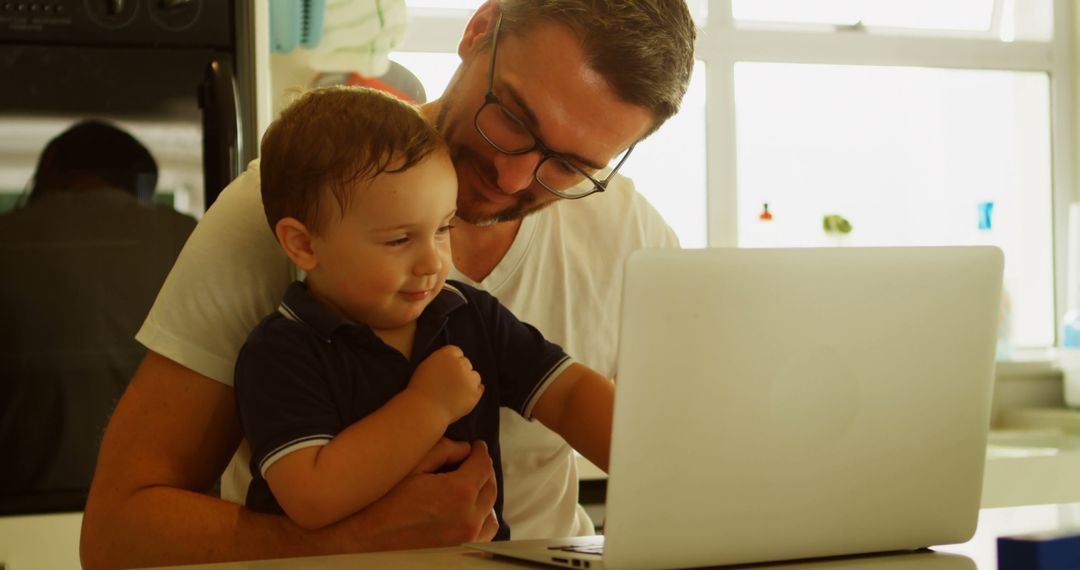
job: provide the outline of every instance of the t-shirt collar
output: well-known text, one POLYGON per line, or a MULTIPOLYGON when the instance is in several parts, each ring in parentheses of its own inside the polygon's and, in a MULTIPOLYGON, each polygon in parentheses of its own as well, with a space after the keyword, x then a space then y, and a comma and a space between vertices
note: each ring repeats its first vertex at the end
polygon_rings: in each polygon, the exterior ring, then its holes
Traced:
MULTIPOLYGON (((289 286, 277 311, 290 319, 305 324, 326 342, 331 342, 336 331, 343 327, 359 327, 370 331, 370 327, 365 324, 356 323, 325 307, 310 294, 305 282, 295 281, 289 286)), ((425 309, 418 319, 418 324, 430 321, 441 323, 449 313, 467 303, 466 297, 448 281, 439 293, 425 309)))

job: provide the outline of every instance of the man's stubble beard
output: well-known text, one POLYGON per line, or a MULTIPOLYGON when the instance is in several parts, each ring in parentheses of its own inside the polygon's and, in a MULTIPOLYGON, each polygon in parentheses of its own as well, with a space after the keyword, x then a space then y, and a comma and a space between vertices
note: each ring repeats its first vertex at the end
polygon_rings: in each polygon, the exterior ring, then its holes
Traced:
MULTIPOLYGON (((448 113, 457 106, 458 84, 468 70, 463 66, 459 71, 458 79, 451 82, 441 99, 435 123, 436 128, 447 143, 455 169, 474 167, 484 182, 497 180, 497 172, 494 165, 470 149, 467 145, 454 142, 454 136, 461 125, 460 121, 447 123, 448 113)), ((456 216, 465 223, 482 227, 495 225, 500 223, 517 220, 540 210, 555 202, 551 201, 539 204, 529 189, 522 190, 515 195, 515 203, 495 213, 479 213, 476 202, 482 201, 481 193, 470 188, 463 193, 459 177, 458 210, 456 216)), ((498 188, 497 184, 492 182, 491 187, 498 188)))
MULTIPOLYGON (((464 191, 459 187, 458 211, 457 217, 467 223, 479 226, 488 226, 520 219, 543 208, 553 202, 538 204, 534 195, 527 188, 512 196, 514 202, 494 213, 483 211, 486 201, 480 192, 471 188, 464 191)), ((460 145, 451 149, 451 158, 456 167, 476 170, 483 182, 496 179, 497 175, 493 166, 465 146, 460 145)), ((463 185, 459 178, 459 186, 463 185)))

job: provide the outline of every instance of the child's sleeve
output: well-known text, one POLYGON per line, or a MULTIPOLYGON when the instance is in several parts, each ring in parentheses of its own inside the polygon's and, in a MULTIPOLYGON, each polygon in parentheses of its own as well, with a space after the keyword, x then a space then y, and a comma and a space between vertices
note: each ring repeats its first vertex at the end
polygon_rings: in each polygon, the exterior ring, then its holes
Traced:
POLYGON ((251 468, 263 476, 270 465, 291 452, 307 447, 325 445, 344 428, 333 393, 312 338, 295 323, 283 320, 273 321, 268 319, 256 328, 240 351, 235 372, 236 404, 242 431, 250 446, 252 455, 251 468))
POLYGON ((545 339, 538 329, 527 323, 521 321, 508 309, 490 295, 481 291, 474 301, 484 320, 489 335, 497 366, 500 395, 500 405, 514 410, 527 419, 532 419, 532 408, 549 384, 574 362, 560 346, 545 339))

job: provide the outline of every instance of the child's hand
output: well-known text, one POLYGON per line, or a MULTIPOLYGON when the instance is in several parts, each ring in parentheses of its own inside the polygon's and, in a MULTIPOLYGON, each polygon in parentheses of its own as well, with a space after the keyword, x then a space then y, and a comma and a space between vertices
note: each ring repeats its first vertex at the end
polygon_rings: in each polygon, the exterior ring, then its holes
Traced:
POLYGON ((436 351, 429 356, 418 366, 411 379, 408 388, 427 398, 436 406, 446 411, 448 415, 448 424, 462 417, 471 411, 482 395, 484 388, 479 375, 458 346, 448 345, 436 351))

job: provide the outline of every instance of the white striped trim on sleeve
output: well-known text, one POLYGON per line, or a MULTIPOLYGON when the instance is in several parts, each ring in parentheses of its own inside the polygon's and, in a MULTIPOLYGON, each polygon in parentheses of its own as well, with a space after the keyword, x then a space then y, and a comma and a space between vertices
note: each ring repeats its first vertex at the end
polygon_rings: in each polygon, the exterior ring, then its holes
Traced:
POLYGON ((318 435, 307 436, 290 441, 280 446, 268 454, 259 464, 259 471, 263 478, 265 478, 267 469, 274 463, 286 455, 304 448, 319 446, 323 446, 329 443, 333 437, 329 435, 322 434, 318 435))
POLYGON ((553 381, 557 378, 568 368, 576 362, 570 356, 566 356, 553 366, 533 390, 526 402, 522 415, 526 419, 532 420, 532 411, 536 403, 553 381))

